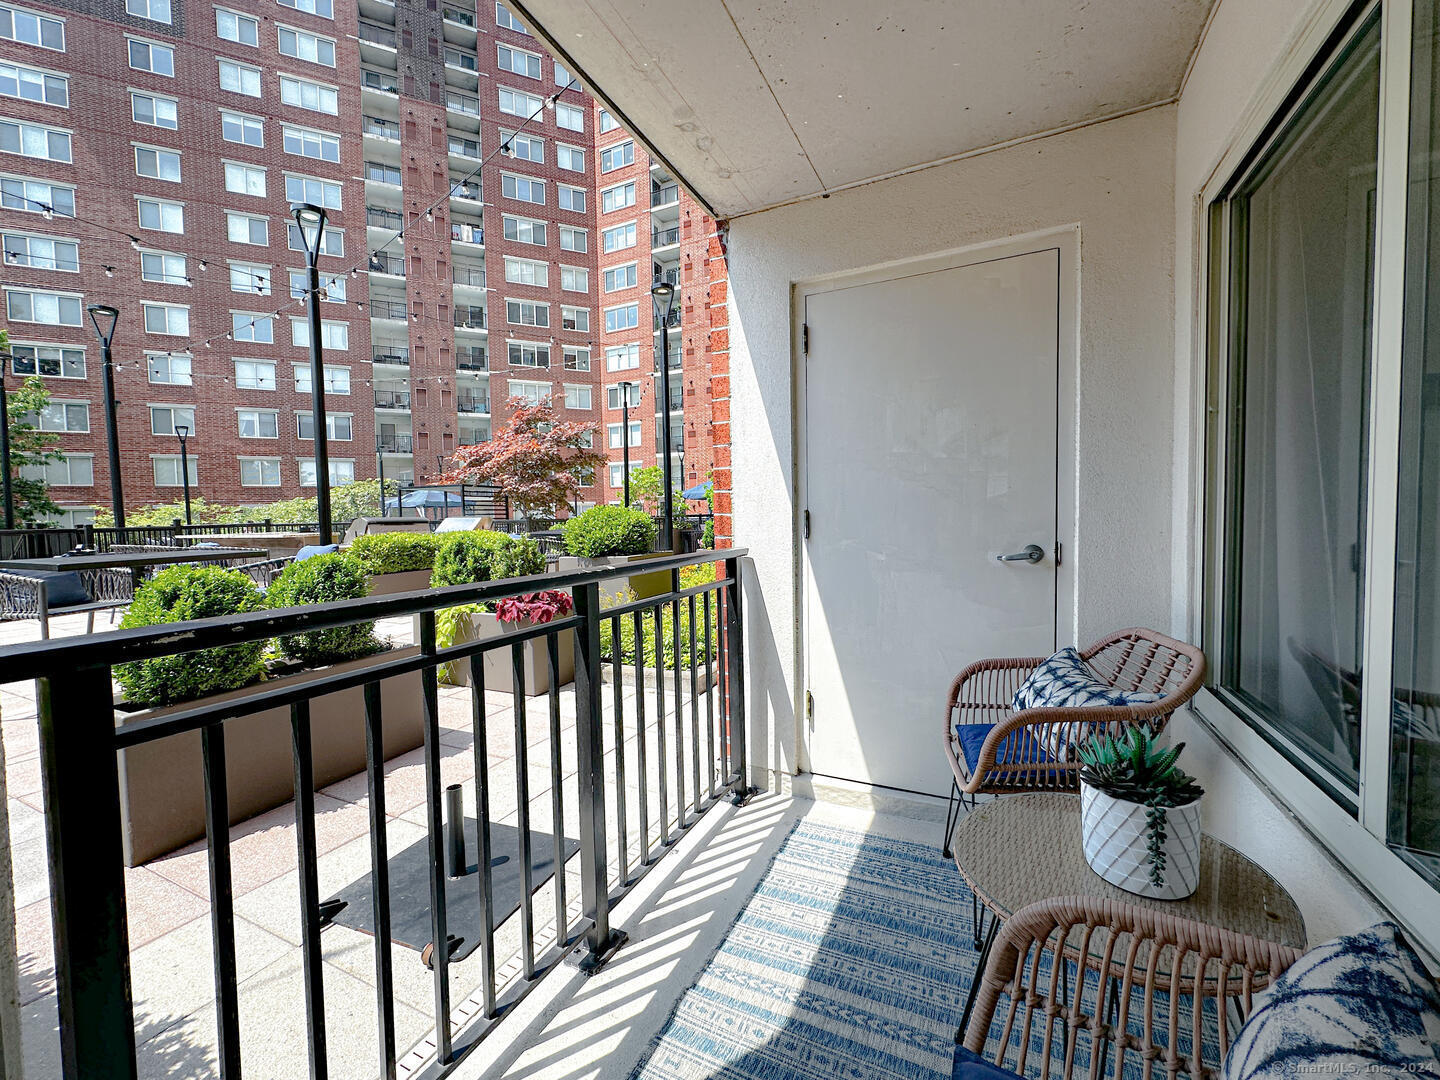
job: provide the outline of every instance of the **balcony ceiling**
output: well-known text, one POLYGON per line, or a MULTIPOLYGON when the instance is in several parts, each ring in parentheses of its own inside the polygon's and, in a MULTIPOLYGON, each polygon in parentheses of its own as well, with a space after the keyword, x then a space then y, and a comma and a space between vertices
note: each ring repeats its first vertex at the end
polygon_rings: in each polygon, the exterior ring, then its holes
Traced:
POLYGON ((844 0, 517 0, 515 7, 604 100, 611 102, 702 201, 723 218, 745 214, 1035 134, 1059 129, 1174 99, 1213 0, 889 0, 882 4, 844 0))

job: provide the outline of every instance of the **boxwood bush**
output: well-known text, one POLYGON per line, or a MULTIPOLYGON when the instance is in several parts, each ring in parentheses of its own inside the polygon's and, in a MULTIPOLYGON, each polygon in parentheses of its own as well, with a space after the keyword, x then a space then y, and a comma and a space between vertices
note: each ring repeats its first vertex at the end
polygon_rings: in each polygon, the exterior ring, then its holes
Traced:
MULTIPOLYGON (((115 665, 114 674, 131 705, 157 706, 190 700, 241 688, 259 679, 263 672, 264 641, 227 646, 115 665)), ((243 572, 210 566, 175 566, 162 570, 136 590, 132 603, 120 623, 122 630, 213 617, 235 615, 263 609, 266 604, 256 584, 243 572)))
POLYGON ((566 550, 573 556, 596 558, 615 555, 639 555, 652 551, 657 536, 657 524, 645 511, 616 506, 596 506, 569 520, 564 529, 566 550))
POLYGON ((533 539, 513 537, 499 532, 477 530, 440 535, 431 578, 431 587, 437 587, 478 582, 543 573, 545 569, 545 557, 533 539))
POLYGON ((349 544, 348 551, 365 574, 371 575, 432 569, 440 537, 432 533, 408 532, 384 532, 358 536, 349 544))
MULTIPOLYGON (((267 605, 272 608, 304 607, 363 597, 367 592, 367 578, 358 560, 348 554, 332 553, 313 556, 302 561, 291 563, 270 586, 265 597, 267 605)), ((307 632, 280 638, 278 645, 285 658, 308 664, 336 663, 374 653, 383 647, 375 635, 373 621, 347 626, 307 632)))
MULTIPOLYGON (((659 659, 667 669, 674 669, 676 650, 671 604, 662 606, 661 630, 658 641, 651 609, 642 614, 640 642, 637 648, 632 617, 621 617, 618 649, 621 663, 635 665, 639 655, 642 666, 653 668, 659 659)), ((681 569, 680 589, 691 589, 715 580, 716 564, 701 564, 681 569)), ((681 668, 688 668, 692 658, 690 643, 690 615, 688 601, 679 603, 680 624, 679 649, 681 668)), ((697 596, 695 604, 696 623, 694 660, 698 667, 706 662, 703 598, 697 596)), ((617 646, 610 618, 601 620, 600 634, 602 660, 614 660, 617 646)), ((710 649, 708 659, 713 660, 718 654, 720 627, 718 602, 712 594, 710 610, 710 649)), ((635 598, 627 588, 617 599, 617 603, 628 603, 635 598)))

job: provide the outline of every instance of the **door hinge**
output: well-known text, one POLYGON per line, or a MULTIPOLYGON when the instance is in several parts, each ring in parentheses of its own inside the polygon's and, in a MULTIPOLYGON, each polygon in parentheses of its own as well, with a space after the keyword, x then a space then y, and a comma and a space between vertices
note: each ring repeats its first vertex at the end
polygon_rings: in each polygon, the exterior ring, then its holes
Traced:
POLYGON ((1057 568, 1061 566, 1062 558, 1063 545, 1061 541, 1057 539, 1054 546, 1054 561, 1057 568))
POLYGON ((802 353, 808 356, 809 348, 810 334, 808 324, 802 324, 802 353))
POLYGON ((813 731, 814 717, 814 710, 813 693, 807 690, 806 695, 806 701, 805 706, 807 723, 813 731))
POLYGON ((803 526, 804 538, 808 540, 811 536, 811 516, 808 508, 803 511, 803 526))

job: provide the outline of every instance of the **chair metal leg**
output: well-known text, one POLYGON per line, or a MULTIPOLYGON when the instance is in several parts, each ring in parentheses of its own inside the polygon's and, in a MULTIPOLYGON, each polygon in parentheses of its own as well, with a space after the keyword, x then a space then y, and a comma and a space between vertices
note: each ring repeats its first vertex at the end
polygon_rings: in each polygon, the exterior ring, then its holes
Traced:
POLYGON ((947 859, 952 859, 951 838, 958 821, 963 803, 963 797, 957 781, 952 778, 952 789, 947 807, 947 815, 944 836, 942 846, 942 856, 947 859))
POLYGON ((999 927, 999 919, 992 916, 988 931, 982 944, 977 941, 978 954, 974 973, 966 996, 960 1025, 957 1031, 955 1041, 962 1044, 974 1006, 978 984, 984 972, 993 943, 999 927))

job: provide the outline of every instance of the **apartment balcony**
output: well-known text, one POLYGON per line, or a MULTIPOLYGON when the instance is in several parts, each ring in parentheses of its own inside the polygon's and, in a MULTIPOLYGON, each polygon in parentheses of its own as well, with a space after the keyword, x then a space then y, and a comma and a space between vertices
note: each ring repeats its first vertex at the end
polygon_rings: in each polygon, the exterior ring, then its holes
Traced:
POLYGON ((406 275, 405 261, 402 257, 391 255, 382 251, 376 251, 371 253, 367 261, 367 268, 370 273, 402 278, 406 275))
MULTIPOLYGON (((681 323, 681 312, 677 306, 670 311, 666 324, 672 329, 680 327, 681 323)), ((652 324, 653 332, 658 333, 661 327, 662 320, 660 316, 652 312, 652 324)))
POLYGON ((451 200, 460 200, 472 202, 480 202, 482 198, 480 183, 472 181, 453 182, 449 193, 451 200))
POLYGON ((364 114, 362 118, 362 131, 364 135, 377 138, 398 142, 401 134, 400 126, 397 122, 383 118, 364 114))
POLYGON ((482 346, 462 347, 456 349, 456 365, 458 370, 469 372, 484 372, 488 370, 488 363, 487 350, 482 346))
POLYGON ((447 4, 442 7, 443 31, 444 40, 449 44, 472 49, 476 46, 478 34, 477 17, 473 9, 451 4, 447 4))
POLYGON ((456 329, 475 331, 482 331, 486 329, 487 321, 486 308, 476 305, 456 305, 454 313, 454 325, 456 329))
POLYGON ((372 362, 378 364, 408 367, 410 362, 410 353, 408 347, 393 345, 376 345, 372 351, 372 362))
POLYGON ((377 436, 377 451, 381 453, 407 455, 413 453, 413 436, 409 434, 398 434, 386 436, 377 436))
POLYGON ((362 69, 361 76, 361 83, 362 91, 382 95, 387 99, 392 100, 398 96, 399 90, 399 83, 393 71, 382 71, 370 69, 362 69))
POLYGON ((678 266, 662 269, 657 267, 653 274, 652 283, 667 282, 678 289, 680 285, 680 268, 678 266))
POLYGON ((652 251, 668 248, 678 245, 680 231, 678 226, 652 230, 652 251))
POLYGON ((376 389, 374 395, 376 409, 393 410, 409 410, 411 403, 411 396, 410 391, 406 390, 401 391, 376 389))
POLYGON ((455 267, 452 272, 453 283, 456 288, 468 290, 483 290, 487 289, 486 280, 486 272, 482 269, 466 267, 455 267))
POLYGON ((388 163, 376 161, 365 161, 362 175, 367 184, 382 184, 400 188, 402 181, 402 174, 399 167, 388 163))
POLYGON ((669 206, 677 205, 679 200, 679 185, 674 183, 667 184, 651 184, 651 212, 669 206))
POLYGON ((452 89, 447 89, 444 100, 449 125, 468 131, 479 132, 480 101, 475 95, 452 89))
POLYGON ((474 245, 484 247, 484 232, 482 227, 462 222, 451 222, 451 234, 452 242, 474 245))
POLYGON ((366 222, 368 227, 381 229, 389 231, 397 231, 403 227, 404 218, 402 213, 384 208, 367 206, 366 211, 366 222))
POLYGON ((489 397, 482 395, 462 395, 456 396, 456 407, 458 412, 468 414, 488 414, 490 410, 489 397))
POLYGON ((407 321, 408 315, 405 303, 401 301, 377 298, 372 295, 369 305, 369 311, 371 319, 379 319, 403 322, 407 321))
POLYGON ((478 160, 482 158, 479 141, 455 136, 448 136, 448 152, 451 157, 478 160))

